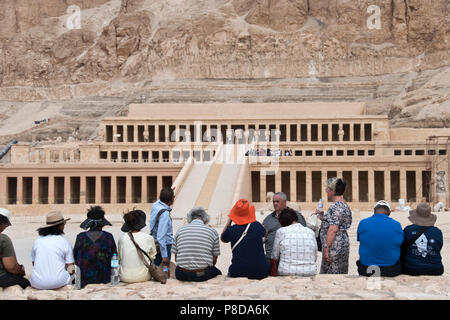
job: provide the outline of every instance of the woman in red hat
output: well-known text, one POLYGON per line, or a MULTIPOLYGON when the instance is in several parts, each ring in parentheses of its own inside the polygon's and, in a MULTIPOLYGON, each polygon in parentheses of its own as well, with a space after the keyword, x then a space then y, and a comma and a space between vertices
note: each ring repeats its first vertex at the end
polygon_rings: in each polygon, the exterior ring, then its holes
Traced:
POLYGON ((239 199, 229 214, 229 219, 221 235, 221 240, 226 243, 231 242, 233 256, 232 263, 229 268, 228 276, 233 277, 246 277, 250 279, 262 279, 268 277, 270 270, 270 266, 266 259, 263 244, 263 238, 267 235, 267 231, 260 223, 256 221, 255 211, 255 207, 250 205, 247 199, 239 199), (234 225, 230 226, 233 221, 234 225))

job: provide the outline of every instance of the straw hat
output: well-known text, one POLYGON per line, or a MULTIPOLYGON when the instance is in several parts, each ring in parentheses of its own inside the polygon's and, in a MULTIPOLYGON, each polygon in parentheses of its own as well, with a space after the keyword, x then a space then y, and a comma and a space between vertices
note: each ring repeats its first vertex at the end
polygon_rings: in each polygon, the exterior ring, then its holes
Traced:
POLYGON ((435 214, 431 214, 431 206, 426 203, 419 203, 416 208, 415 210, 410 210, 409 213, 410 214, 408 218, 412 223, 421 226, 433 226, 437 220, 437 216, 435 214))
POLYGON ((249 201, 245 199, 241 199, 236 202, 236 203, 232 209, 229 215, 228 215, 233 222, 238 225, 244 225, 256 221, 255 208, 253 205, 251 207, 249 201))
POLYGON ((52 211, 48 213, 46 217, 46 224, 40 227, 41 228, 45 228, 55 226, 64 223, 69 220, 71 218, 65 219, 60 211, 52 211))
POLYGON ((9 219, 11 214, 10 211, 4 208, 0 208, 0 215, 1 215, 7 218, 8 224, 11 225, 10 221, 9 219))

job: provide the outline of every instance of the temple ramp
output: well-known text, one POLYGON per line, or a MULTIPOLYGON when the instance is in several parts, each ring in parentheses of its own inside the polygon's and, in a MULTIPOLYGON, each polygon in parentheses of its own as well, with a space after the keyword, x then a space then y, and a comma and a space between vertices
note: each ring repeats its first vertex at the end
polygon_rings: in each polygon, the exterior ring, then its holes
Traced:
POLYGON ((204 182, 208 175, 212 162, 205 162, 203 163, 193 163, 189 171, 178 185, 173 184, 176 186, 175 199, 172 212, 172 219, 182 219, 186 218, 186 214, 195 206, 196 202, 204 184, 204 182))

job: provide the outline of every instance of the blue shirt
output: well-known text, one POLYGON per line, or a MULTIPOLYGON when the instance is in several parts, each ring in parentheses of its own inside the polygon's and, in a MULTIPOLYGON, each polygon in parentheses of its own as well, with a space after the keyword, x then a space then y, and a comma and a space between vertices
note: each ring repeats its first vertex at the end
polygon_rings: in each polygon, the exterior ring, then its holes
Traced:
POLYGON ((403 231, 400 223, 386 215, 377 213, 370 217, 360 221, 357 231, 357 239, 360 243, 359 250, 360 262, 366 266, 392 266, 399 260, 401 252, 401 247, 404 237, 403 231))
POLYGON ((170 216, 170 212, 172 209, 168 205, 158 199, 153 205, 151 209, 149 226, 150 228, 150 234, 152 229, 155 224, 157 215, 161 209, 166 209, 169 211, 164 211, 161 215, 159 219, 158 226, 156 233, 156 239, 160 245, 161 257, 168 258, 167 245, 173 245, 173 228, 172 221, 170 216))
MULTIPOLYGON (((246 277, 250 279, 262 279, 268 276, 270 271, 270 266, 266 258, 262 240, 266 233, 266 229, 258 222, 256 221, 251 223, 251 224, 246 235, 242 240, 235 248, 232 253, 232 262, 229 268, 229 275, 232 277, 246 277)), ((248 225, 234 225, 229 227, 222 233, 221 238, 223 242, 231 242, 232 247, 240 238, 248 225)))
MULTIPOLYGON (((437 269, 439 270, 443 268, 442 259, 440 252, 443 245, 443 236, 441 230, 433 226, 427 229, 410 247, 406 249, 403 261, 403 266, 405 269, 420 270, 430 270, 437 269)), ((423 227, 413 224, 404 228, 404 239, 406 243, 423 227)))

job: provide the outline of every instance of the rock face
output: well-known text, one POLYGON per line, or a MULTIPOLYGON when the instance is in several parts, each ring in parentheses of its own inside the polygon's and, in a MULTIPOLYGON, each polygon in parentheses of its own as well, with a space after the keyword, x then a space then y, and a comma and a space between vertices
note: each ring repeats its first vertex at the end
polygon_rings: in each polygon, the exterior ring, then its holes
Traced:
MULTIPOLYGON (((450 65, 450 2, 446 0, 338 0, 98 0, 34 0, 0 0, 0 100, 36 101, 97 96, 131 97, 148 84, 163 80, 170 84, 184 80, 188 88, 190 81, 203 79, 251 81, 258 79, 307 79, 305 86, 314 87, 316 79, 358 77, 374 77, 395 74, 407 74, 412 79, 421 73, 450 65)), ((400 115, 402 103, 392 104, 398 96, 391 96, 382 110, 375 108, 379 112, 389 113, 394 107, 393 115, 400 115)), ((230 90, 238 85, 229 82, 230 90)), ((425 89, 418 95, 427 94, 425 89)))

